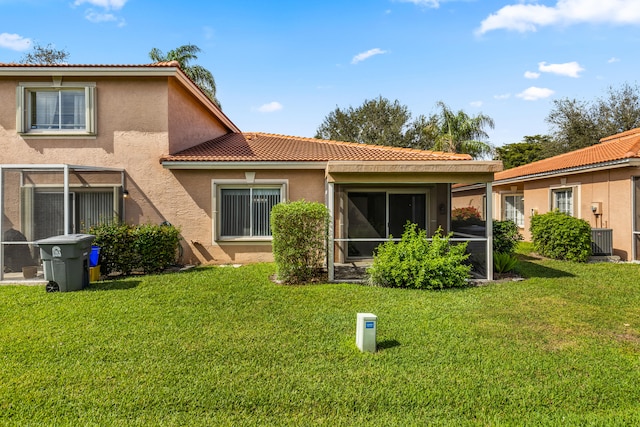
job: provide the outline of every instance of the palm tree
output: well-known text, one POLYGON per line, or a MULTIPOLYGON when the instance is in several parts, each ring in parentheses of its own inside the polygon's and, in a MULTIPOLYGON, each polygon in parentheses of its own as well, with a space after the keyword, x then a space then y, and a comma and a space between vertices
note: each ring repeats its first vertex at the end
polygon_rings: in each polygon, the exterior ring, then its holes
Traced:
POLYGON ((484 127, 494 128, 494 122, 492 118, 481 113, 473 117, 468 115, 462 110, 455 112, 448 107, 444 102, 440 101, 436 104, 440 110, 439 114, 430 116, 429 123, 425 130, 433 138, 434 144, 433 149, 437 151, 443 151, 457 153, 464 153, 469 154, 474 158, 481 157, 492 153, 493 147, 488 143, 481 140, 489 137, 484 127))
POLYGON ((153 61, 160 62, 178 61, 180 67, 189 78, 219 107, 222 107, 219 101, 216 97, 216 87, 215 80, 211 72, 202 66, 196 65, 189 65, 190 61, 197 59, 197 53, 201 51, 197 45, 188 44, 169 51, 165 54, 160 50, 154 47, 148 54, 153 61))

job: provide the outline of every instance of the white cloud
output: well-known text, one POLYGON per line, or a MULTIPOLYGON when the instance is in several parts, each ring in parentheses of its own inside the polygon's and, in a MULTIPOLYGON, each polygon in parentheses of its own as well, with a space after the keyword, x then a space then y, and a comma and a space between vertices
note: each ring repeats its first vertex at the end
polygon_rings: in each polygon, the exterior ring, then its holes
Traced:
POLYGON ((493 98, 497 100, 503 100, 508 99, 512 96, 511 95, 510 93, 504 93, 506 94, 502 94, 494 95, 493 98))
POLYGON ((0 33, 0 47, 9 49, 17 51, 23 51, 29 49, 32 43, 31 39, 23 37, 17 34, 0 33))
POLYGON ((481 101, 472 101, 471 103, 470 101, 470 106, 477 108, 481 107, 483 104, 483 102, 481 101))
POLYGON ((433 8, 438 8, 440 4, 441 0, 397 0, 397 1, 405 3, 413 3, 419 6, 421 6, 433 8))
POLYGON ((620 62, 620 59, 616 57, 614 57, 610 58, 607 62, 609 63, 613 63, 620 62))
POLYGON ((576 78, 580 77, 579 73, 585 70, 581 67, 578 62, 573 61, 573 62, 564 63, 560 64, 548 64, 545 62, 539 62, 539 71, 544 72, 576 78))
POLYGON ((204 26, 203 28, 204 38, 208 40, 214 39, 213 38, 215 33, 213 28, 212 28, 208 26, 204 26))
POLYGON ((527 71, 524 73, 524 77, 528 79, 536 79, 540 77, 540 73, 533 72, 529 71, 527 71))
POLYGON ((85 18, 89 21, 93 23, 110 22, 118 20, 115 15, 108 13, 102 13, 96 12, 90 9, 85 12, 85 18))
POLYGON ((278 111, 283 109, 283 105, 276 101, 275 101, 268 103, 261 106, 257 109, 259 112, 266 113, 270 113, 278 111))
POLYGON ((74 5, 78 6, 87 3, 96 6, 101 7, 107 10, 118 10, 122 9, 128 0, 75 0, 74 5))
POLYGON ((627 24, 640 25, 640 3, 636 0, 558 0, 554 7, 539 4, 521 3, 505 6, 483 20, 475 33, 483 34, 493 30, 503 29, 521 32, 535 31, 540 27, 554 25, 570 25, 582 23, 606 23, 618 25, 623 25, 627 24))
POLYGON ((527 101, 535 101, 541 99, 547 98, 554 94, 553 90, 546 88, 541 88, 533 86, 516 95, 517 97, 527 101))
POLYGON ((388 52, 378 48, 374 48, 362 53, 360 53, 354 56, 351 62, 352 64, 356 64, 369 58, 376 55, 385 54, 388 52))

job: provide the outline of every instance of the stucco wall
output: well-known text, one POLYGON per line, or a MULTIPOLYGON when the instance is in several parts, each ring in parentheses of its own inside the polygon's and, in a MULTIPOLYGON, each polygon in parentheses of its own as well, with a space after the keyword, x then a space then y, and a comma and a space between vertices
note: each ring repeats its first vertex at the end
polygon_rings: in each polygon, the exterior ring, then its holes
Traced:
MULTIPOLYGON (((0 78, 0 148, 2 164, 67 164, 125 169, 125 189, 130 193, 124 204, 125 221, 132 223, 157 223, 168 221, 184 227, 185 242, 201 240, 208 245, 204 249, 215 254, 208 260, 202 256, 197 258, 201 261, 232 260, 240 250, 234 248, 232 257, 219 249, 212 250, 211 237, 211 173, 198 175, 195 186, 183 185, 173 172, 162 167, 159 160, 162 155, 170 152, 170 143, 175 148, 194 145, 223 134, 225 127, 199 103, 189 99, 189 93, 175 85, 171 77, 126 77, 93 78, 64 76, 62 82, 94 82, 96 86, 96 136, 50 138, 19 135, 16 131, 16 88, 19 82, 52 82, 52 77, 24 78, 0 78)), ((320 190, 315 186, 292 186, 291 196, 323 200, 324 190, 320 173, 320 190)), ((5 193, 5 210, 15 222, 19 217, 19 192, 5 193)), ((299 182, 301 178, 293 173, 292 182, 299 182)), ((11 182, 18 183, 18 179, 12 176, 11 182)), ((78 182, 72 175, 72 185, 78 182)), ((81 182, 90 183, 86 176, 81 182)))
POLYGON ((524 209, 525 225, 521 231, 527 241, 532 239, 529 231, 531 214, 535 212, 542 214, 549 212, 552 208, 552 189, 563 188, 573 187, 574 215, 589 222, 592 228, 613 228, 613 238, 614 254, 620 256, 624 261, 632 258, 632 236, 633 216, 632 202, 633 198, 631 177, 640 175, 640 170, 636 168, 626 167, 536 180, 515 184, 499 186, 494 185, 494 194, 495 218, 501 218, 502 193, 513 194, 512 186, 517 186, 516 192, 524 192, 524 209), (602 214, 597 216, 593 214, 591 207, 593 202, 597 202, 602 208, 602 214))
POLYGON ((172 154, 206 141, 223 135, 227 133, 226 129, 218 120, 213 120, 211 115, 199 101, 189 95, 183 86, 178 84, 175 79, 169 79, 169 86, 168 100, 170 107, 169 111, 168 124, 170 137, 168 151, 172 154))
MULTIPOLYGON (((163 200, 156 201, 156 205, 161 208, 165 219, 181 229, 185 251, 184 262, 217 264, 226 263, 238 263, 272 261, 271 243, 267 242, 230 242, 214 241, 213 230, 214 213, 212 181, 229 180, 240 182, 247 182, 246 172, 255 172, 254 180, 287 180, 288 200, 304 200, 325 203, 324 170, 249 170, 172 170, 163 200)), ((131 211, 128 199, 127 201, 127 213, 131 211)))

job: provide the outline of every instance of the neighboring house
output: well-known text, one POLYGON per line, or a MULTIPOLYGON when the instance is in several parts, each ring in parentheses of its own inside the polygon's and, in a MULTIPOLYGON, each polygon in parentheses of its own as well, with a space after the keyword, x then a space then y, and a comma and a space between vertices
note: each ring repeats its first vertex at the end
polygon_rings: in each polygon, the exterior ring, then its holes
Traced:
MULTIPOLYGON (((545 213, 555 209, 589 222, 593 229, 607 229, 594 231, 596 239, 601 235, 611 237, 613 253, 623 260, 640 260, 640 127, 602 139, 599 144, 496 173, 493 188, 492 206, 495 219, 512 220, 517 223, 526 240, 530 240, 529 226, 531 215, 545 213)), ((482 210, 485 205, 483 189, 470 186, 457 186, 454 190, 453 207, 473 205, 482 210)))
MULTIPOLYGON (((83 232, 97 222, 120 220, 133 224, 170 222, 181 229, 184 263, 242 263, 272 260, 269 215, 272 206, 280 202, 303 199, 325 203, 333 216, 329 263, 370 259, 374 247, 391 235, 399 237, 407 220, 415 222, 432 233, 441 227, 448 232, 452 183, 482 183, 487 190, 501 162, 472 161, 470 156, 258 133, 244 133, 188 79, 175 62, 137 66, 0 64, 0 187, 3 263, 15 245, 28 245, 37 261, 32 242, 53 235, 83 232)), ((486 252, 492 237, 483 235, 472 238, 487 276, 491 278, 491 254, 486 252)))

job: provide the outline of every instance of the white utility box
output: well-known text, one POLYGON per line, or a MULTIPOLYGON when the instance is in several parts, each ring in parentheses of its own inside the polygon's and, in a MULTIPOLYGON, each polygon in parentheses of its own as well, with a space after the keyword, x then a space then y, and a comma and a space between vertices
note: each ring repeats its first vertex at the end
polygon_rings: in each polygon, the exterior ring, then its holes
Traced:
POLYGON ((370 313, 358 313, 357 316, 356 339, 356 344, 359 349, 364 352, 376 352, 377 347, 376 344, 377 316, 370 313))

